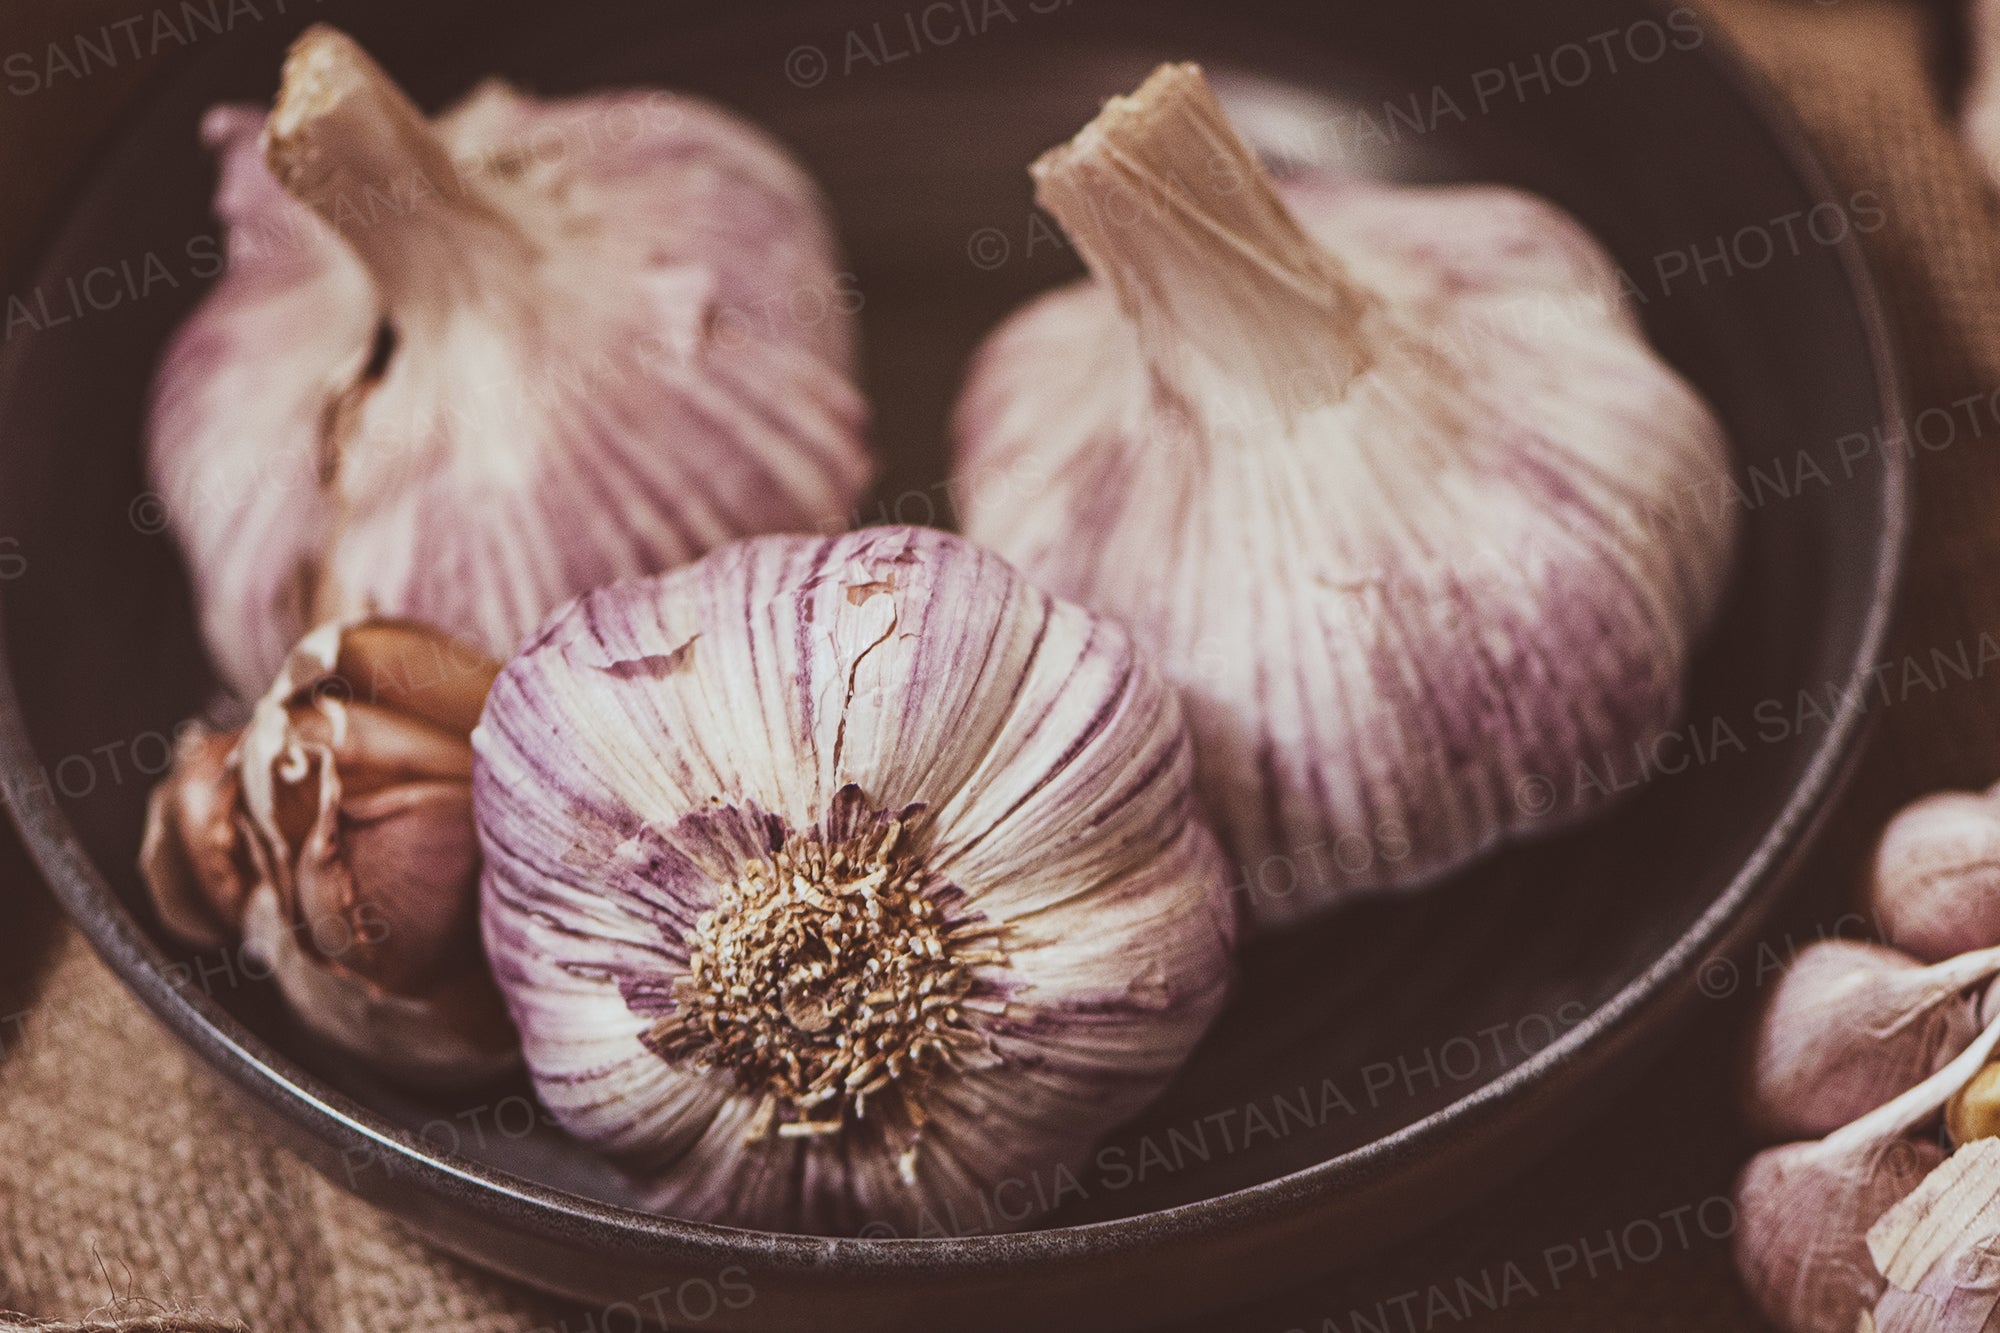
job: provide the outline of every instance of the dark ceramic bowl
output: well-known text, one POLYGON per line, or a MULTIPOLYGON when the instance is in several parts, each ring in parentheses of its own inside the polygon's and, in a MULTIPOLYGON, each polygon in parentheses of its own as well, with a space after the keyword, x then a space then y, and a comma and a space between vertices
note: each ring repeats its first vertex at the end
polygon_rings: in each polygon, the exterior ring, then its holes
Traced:
POLYGON ((1635 787, 1613 816, 1553 842, 1514 851, 1431 894, 1373 905, 1248 954, 1241 996, 1177 1083, 1078 1176, 1016 1182, 987 1214, 936 1219, 945 1235, 824 1240, 697 1225, 632 1211, 588 1152, 541 1124, 521 1082, 425 1101, 382 1084, 302 1038, 237 956, 182 954, 155 929, 133 870, 147 784, 165 761, 165 737, 209 689, 182 575, 139 465, 144 397, 154 359, 217 265, 197 118, 215 100, 269 96, 289 20, 205 38, 111 146, 31 273, 16 281, 0 368, 0 533, 7 536, 0 746, 13 811, 51 885, 106 958, 182 1040, 225 1073, 284 1141, 333 1178, 457 1253, 548 1290, 713 1328, 1118 1328, 1256 1293, 1410 1232, 1526 1162, 1570 1128, 1729 970, 1726 955, 1772 902, 1836 789, 1863 722, 1858 680, 1880 657, 1906 515, 1894 362, 1854 237, 1883 223, 1880 198, 1835 194, 1792 126, 1691 13, 1628 0, 1239 3, 1224 11, 1156 0, 663 6, 632 0, 506 14, 461 0, 415 6, 345 0, 310 12, 349 25, 422 99, 439 104, 492 70, 550 92, 643 81, 692 88, 744 109, 790 141, 831 191, 864 295, 869 375, 893 472, 876 518, 949 521, 940 439, 947 405, 973 341, 1010 306, 1074 272, 1074 260, 1033 217, 1024 164, 1163 57, 1200 58, 1218 75, 1247 130, 1275 151, 1421 179, 1495 179, 1542 191, 1578 214, 1615 252, 1655 341, 1720 410, 1738 450, 1740 495, 1747 530, 1730 604, 1698 663, 1687 726, 1643 755, 1608 755, 1554 781, 1635 787), (1039 1194, 1061 1205, 1037 1230, 989 1235, 1039 1194))

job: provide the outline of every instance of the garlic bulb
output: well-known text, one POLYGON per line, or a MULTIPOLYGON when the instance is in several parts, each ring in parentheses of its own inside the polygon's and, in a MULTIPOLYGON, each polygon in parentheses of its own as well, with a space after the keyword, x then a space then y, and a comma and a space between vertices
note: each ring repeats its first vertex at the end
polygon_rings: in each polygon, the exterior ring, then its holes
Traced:
POLYGON ((1721 599, 1733 543, 1723 435, 1705 404, 1652 353, 1618 295, 1615 267, 1575 223, 1543 201, 1499 187, 1415 189, 1319 175, 1274 185, 1229 127, 1197 68, 1168 65, 1034 167, 1039 198, 1067 230, 1095 277, 1029 304, 988 340, 956 415, 965 528, 1054 592, 1125 620, 1183 693, 1207 808, 1252 882, 1255 919, 1270 926, 1360 893, 1429 882, 1504 840, 1584 815, 1606 792, 1605 761, 1654 741, 1676 716, 1691 648, 1721 599))
POLYGON ((1982 1333, 2000 1326, 2000 1140, 1984 1139, 1961 1148, 1876 1223, 1867 1236, 1871 1256, 1888 1284, 1873 1313, 1872 1333, 1982 1333))
POLYGON ((210 948, 235 941, 272 976, 297 1018, 318 1036, 408 1081, 443 1085, 471 1080, 510 1068, 517 1060, 515 1039, 483 962, 476 926, 478 850, 472 815, 470 734, 499 665, 422 625, 377 621, 320 627, 301 641, 244 730, 220 735, 194 725, 184 735, 172 771, 153 793, 140 867, 165 926, 191 944, 210 948))
POLYGON ((1953 791, 1932 794, 1909 805, 1891 821, 1876 850, 1868 890, 1868 904, 1885 939, 1921 959, 1939 960, 1973 950, 2000 946, 2000 789, 1978 794, 1953 791))
POLYGON ((761 538, 730 545, 683 571, 593 592, 561 611, 500 675, 473 741, 487 952, 522 1036, 525 1060, 543 1103, 570 1132, 621 1159, 654 1207, 679 1215, 772 1229, 834 1234, 885 1221, 908 1233, 968 1215, 990 1192, 1067 1165, 1159 1091, 1220 1008, 1230 974, 1235 912, 1221 853, 1193 814, 1190 747, 1174 698, 1114 626, 1036 591, 998 558, 941 531, 887 527, 831 539, 761 538))
POLYGON ((865 410, 847 375, 856 293, 840 273, 816 189, 776 145, 729 115, 692 99, 640 92, 543 101, 488 83, 437 121, 428 121, 349 38, 320 25, 297 41, 273 113, 218 107, 203 128, 222 165, 217 207, 228 230, 228 270, 170 347, 157 377, 150 429, 151 472, 193 573, 204 635, 225 682, 245 700, 259 695, 309 625, 367 614, 413 616, 504 658, 556 603, 607 580, 672 567, 745 533, 843 527, 871 471, 861 439, 865 410))
POLYGON ((1785 1333, 1851 1333, 1886 1285, 1868 1252, 1868 1228, 1911 1191, 1944 1156, 1934 1140, 1910 1137, 1986 1063, 2000 1039, 2000 1022, 1984 1030, 1959 1056, 1921 1083, 1824 1138, 1767 1149, 1753 1157, 1738 1176, 1735 1189, 1738 1216, 1733 1250, 1739 1274, 1758 1308, 1785 1333))
POLYGON ((1896 950, 1857 941, 1825 939, 1802 950, 1768 997, 1754 1026, 1745 1099, 1746 1119, 1753 1134, 1773 1140, 1813 1137, 1832 1132, 1911 1087, 1959 1053, 1979 1030, 1976 998, 1967 991, 2000 972, 2000 948, 1968 955, 1928 968, 1896 950))

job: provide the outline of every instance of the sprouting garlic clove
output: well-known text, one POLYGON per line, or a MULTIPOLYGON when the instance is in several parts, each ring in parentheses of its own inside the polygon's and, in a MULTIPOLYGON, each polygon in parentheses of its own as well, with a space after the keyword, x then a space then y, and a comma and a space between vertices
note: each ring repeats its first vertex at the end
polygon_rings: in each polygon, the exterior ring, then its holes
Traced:
POLYGON ((1220 852, 1193 812, 1191 750, 1174 697, 1115 626, 1041 593, 991 553, 937 530, 884 528, 827 540, 764 537, 732 545, 679 572, 602 589, 563 609, 500 675, 474 739, 486 950, 513 1012, 539 1096, 560 1124, 623 1162, 648 1205, 680 1216, 793 1232, 844 1233, 885 1221, 905 1235, 989 1224, 1001 1189, 1009 1225, 1025 1222, 1015 1183, 1076 1167, 1097 1137, 1146 1103, 1175 1071, 1221 1006, 1230 978, 1236 914, 1220 852))
POLYGON ((141 867, 165 926, 188 942, 211 947, 240 937, 247 953, 267 967, 299 1020, 317 1035, 411 1082, 444 1084, 476 1080, 515 1064, 516 1042, 481 955, 476 915, 479 860, 472 811, 470 733, 499 664, 427 627, 401 621, 325 625, 301 641, 243 729, 222 736, 191 729, 154 799, 141 867), (220 905, 205 916, 187 910, 190 903, 220 905))
POLYGON ((1740 1278, 1759 1310, 1784 1333, 1849 1333, 1873 1307, 1887 1285, 1869 1252, 1868 1230, 1895 1204, 1911 1192, 1944 1155, 1934 1140, 1914 1136, 1991 1058, 2000 1040, 2000 1022, 1985 1028, 1958 1056, 1919 1084, 1823 1138, 1769 1148, 1755 1155, 1739 1174, 1733 1191, 1738 1214, 1732 1249, 1740 1278))
POLYGON ((1871 1258, 1888 1284, 1874 1310, 1874 1333, 1984 1333, 2000 1325, 2000 1140, 1984 1139, 1964 1145, 1878 1220, 1867 1235, 1871 1258))
POLYGON ((228 230, 228 268, 169 349, 156 380, 149 432, 150 469, 194 578, 204 637, 225 681, 242 700, 255 699, 309 625, 370 615, 412 616, 504 658, 555 604, 600 583, 675 566, 744 533, 842 528, 869 476, 864 404, 850 380, 856 291, 842 274, 817 190, 774 142, 720 110, 694 99, 641 91, 542 101, 490 83, 438 119, 428 121, 349 38, 320 25, 298 40, 273 112, 218 107, 203 128, 222 165, 216 207, 228 230))
POLYGON ((1753 1025, 1744 1081, 1744 1116, 1751 1133, 1770 1142, 1812 1137, 1832 1132, 1916 1084, 1959 1053, 1980 1029, 1974 991, 2000 971, 2000 950, 1990 950, 1926 967, 1894 949, 1860 941, 1829 939, 1803 948, 1763 1003, 1753 1025))
POLYGON ((1886 828, 1872 861, 1867 894, 1868 905, 1884 938, 1915 956, 1931 962, 2000 944, 2000 796, 1995 793, 1941 792, 1922 798, 1902 810, 1886 828))
POLYGON ((1629 781, 1635 745, 1651 745, 1676 720, 1691 652, 1723 595, 1735 536, 1723 433, 1702 399, 1652 352, 1619 294, 1616 268, 1576 223, 1542 200, 1497 187, 1419 189, 1308 173, 1274 184, 1236 136, 1194 66, 1167 66, 1034 166, 1039 198, 1067 230, 1094 276, 1024 307, 990 338, 975 361, 955 418, 964 528, 1056 593, 1126 621, 1181 691, 1195 737, 1203 799, 1252 886, 1251 912, 1270 927, 1356 895, 1428 883, 1502 842, 1579 819, 1629 781))

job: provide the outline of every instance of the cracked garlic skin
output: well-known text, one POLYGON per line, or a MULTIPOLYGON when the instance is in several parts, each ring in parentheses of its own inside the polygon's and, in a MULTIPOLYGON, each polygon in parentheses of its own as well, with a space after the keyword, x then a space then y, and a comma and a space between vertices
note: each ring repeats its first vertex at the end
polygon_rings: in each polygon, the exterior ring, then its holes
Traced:
POLYGON ((1985 1333, 2000 1326, 2000 1142, 1985 1140, 1963 1147, 1929 1173, 1916 1189, 1878 1220, 1867 1235, 1870 1255, 1887 1284, 1873 1311, 1873 1322, 1858 1325, 1859 1333, 1985 1333))
POLYGON ((884 1221, 905 1235, 952 1229, 986 1200, 1081 1160, 1095 1140, 1157 1094, 1220 1009, 1230 977, 1236 912, 1221 852, 1194 812, 1191 747, 1170 689, 1138 659, 1121 628, 1039 591, 993 554, 933 529, 881 528, 830 539, 763 537, 731 545, 680 571, 592 592, 560 612, 500 675, 474 739, 476 807, 484 857, 482 929, 540 1099, 566 1129, 621 1161, 650 1205, 673 1215, 776 1230, 838 1235, 884 1221))
POLYGON ((192 724, 183 734, 171 772, 153 794, 141 857, 141 871, 165 927, 201 949, 240 945, 270 975, 299 1021, 316 1035, 410 1084, 452 1086, 492 1076, 518 1063, 516 1043, 498 994, 486 972, 477 927, 478 846, 472 815, 470 733, 499 664, 425 626, 393 620, 321 626, 299 643, 244 729, 223 734, 192 724))
POLYGON ((1196 67, 1167 66, 1034 166, 1039 198, 1070 235, 1093 277, 1035 300, 993 334, 976 358, 956 418, 964 528, 1058 595, 1123 619, 1181 691, 1197 746, 1200 789, 1228 849, 1244 868, 1258 925, 1289 922, 1355 895, 1431 882, 1509 838, 1552 829, 1590 813, 1605 785, 1576 779, 1675 723, 1691 652, 1723 595, 1735 536, 1722 431, 1701 398, 1653 353, 1619 295, 1615 267, 1574 221, 1538 198, 1500 187, 1411 188, 1319 174, 1274 184, 1231 129, 1196 67))
POLYGON ((169 347, 156 378, 149 431, 151 477, 192 572, 205 640, 224 680, 241 700, 256 699, 309 625, 374 613, 419 618, 505 659, 555 605, 602 582, 674 567, 743 534, 843 528, 872 470, 864 447, 865 407, 849 378, 856 293, 842 274, 817 189, 773 141, 716 107, 663 92, 624 92, 544 101, 489 82, 432 122, 346 36, 319 25, 294 45, 273 112, 218 106, 202 129, 221 166, 216 209, 227 230, 227 270, 169 347))

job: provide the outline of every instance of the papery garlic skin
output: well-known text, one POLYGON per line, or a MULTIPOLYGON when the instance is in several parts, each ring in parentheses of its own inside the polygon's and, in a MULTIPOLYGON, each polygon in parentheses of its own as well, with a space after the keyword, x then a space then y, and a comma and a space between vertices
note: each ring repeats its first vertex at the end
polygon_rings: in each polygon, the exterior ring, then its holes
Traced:
POLYGON ((275 111, 217 107, 203 127, 222 169, 216 207, 228 232, 228 269, 168 350, 156 380, 150 427, 150 471, 193 573, 204 635, 225 682, 244 700, 258 696, 309 624, 371 613, 417 617, 504 659, 561 600, 615 578, 670 568, 746 533, 843 527, 869 477, 864 406, 849 378, 857 292, 842 273, 816 188, 773 141, 723 111, 691 98, 638 92, 542 101, 489 83, 435 121, 427 121, 347 37, 317 26, 295 45, 275 111))
POLYGON ((1887 827, 1873 857, 1867 894, 1868 906, 1884 938, 1915 956, 1931 962, 2000 944, 2000 789, 1981 793, 1952 791, 1931 794, 1902 809, 1887 827))
POLYGON ((472 815, 470 733, 499 664, 429 628, 399 621, 323 625, 300 642, 243 730, 218 734, 195 726, 184 733, 172 771, 154 792, 140 865, 163 925, 187 943, 210 948, 236 943, 274 981, 298 1020, 318 1037, 411 1084, 449 1086, 478 1082, 518 1063, 516 1041, 483 962, 476 922, 478 850, 472 815))
POLYGON ((516 1021, 539 1098, 567 1129, 622 1161, 651 1206, 676 1215, 779 1230, 845 1234, 872 1222, 909 1234, 984 1215, 997 1185, 1078 1163, 1095 1139, 1154 1097, 1219 1010, 1230 976, 1236 913, 1219 849, 1193 812, 1191 749, 1174 699, 1115 626, 1038 592, 997 557, 939 531, 888 527, 832 539, 762 538, 727 546, 687 569, 594 592, 559 613, 498 679, 474 739, 487 951, 516 1021), (826 1052, 862 1041, 888 1065, 857 1059, 820 1101, 797 1098, 749 1052, 781 1048, 817 1081, 840 1063, 826 1052), (882 927, 827 958, 831 903, 880 902, 882 927), (847 966, 885 976, 915 967, 934 985, 864 1004, 844 989, 847 966), (818 958, 834 980, 751 978, 773 937, 800 940, 780 970, 818 958), (920 991, 953 999, 923 1008, 937 1026, 906 1030, 890 1021, 920 991), (746 987, 736 1008, 713 982, 732 974, 746 987), (932 932, 934 948, 896 944, 932 932))
POLYGON ((2000 1325, 2000 1141, 1988 1139, 1963 1146, 1869 1229, 1869 1254, 1888 1284, 1873 1312, 1872 1333, 1984 1333, 2000 1325))
POLYGON ((1988 1139, 1962 1146, 1869 1231, 1870 1252, 1889 1285, 1874 1311, 1876 1333, 1982 1333, 2000 1323, 2000 1142, 1988 1139))
POLYGON ((1063 223, 1096 276, 1018 311, 980 350, 956 415, 964 527, 1054 592, 1125 620, 1181 691, 1195 737, 1203 800, 1250 883, 1254 919, 1274 926, 1363 893, 1431 882, 1508 838, 1555 827, 1591 812, 1604 784, 1578 781, 1674 724, 1693 647, 1723 596, 1735 536, 1722 431, 1701 398, 1652 352, 1619 296, 1616 268, 1578 225, 1544 201, 1498 187, 1414 189, 1322 175, 1272 185, 1227 125, 1194 66, 1165 67, 1035 168, 1041 200, 1063 223))
POLYGON ((1790 1144, 1758 1153, 1739 1175, 1735 1189, 1737 1216, 1734 1251, 1739 1274, 1759 1310, 1784 1333, 1849 1333, 1882 1293, 1885 1284, 1868 1253, 1866 1233, 1875 1220, 1911 1192, 1944 1157, 1943 1149, 1929 1139, 1899 1138, 1885 1144, 1856 1146, 1849 1155, 1835 1162, 1816 1152, 1819 1143, 1790 1144))
POLYGON ((1934 1138, 1916 1136, 1991 1059, 2000 1041, 2000 1022, 1989 1024, 1957 1056, 1921 1082, 1821 1139, 1786 1144, 1757 1153, 1739 1173, 1733 1190, 1738 1215, 1732 1250, 1739 1275, 1758 1308, 1784 1333, 1844 1333, 1861 1325, 1886 1285, 1869 1252, 1869 1230, 1889 1208, 1909 1193, 1944 1156, 1934 1138))
POLYGON ((1855 940, 1822 940, 1802 950, 1766 998, 1755 1021, 1745 1080, 1745 1119, 1752 1133, 1769 1140, 1808 1138, 1830 1133, 1922 1081, 1962 1051, 1980 1029, 1976 997, 1967 991, 2000 971, 2000 957, 1984 956, 1929 969, 1897 950, 1855 940))

